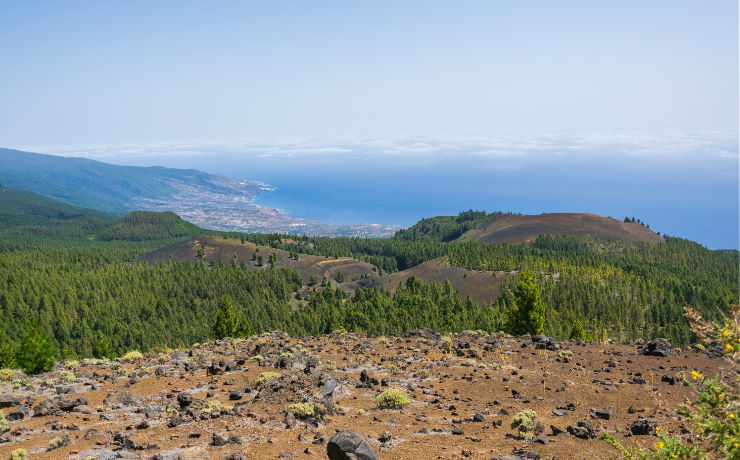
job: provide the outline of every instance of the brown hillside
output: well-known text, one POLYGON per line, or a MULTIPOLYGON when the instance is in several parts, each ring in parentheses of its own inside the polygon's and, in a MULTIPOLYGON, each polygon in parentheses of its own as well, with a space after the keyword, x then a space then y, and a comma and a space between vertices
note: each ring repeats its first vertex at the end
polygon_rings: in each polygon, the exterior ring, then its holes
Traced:
POLYGON ((258 246, 252 243, 212 236, 205 236, 177 243, 153 251, 141 256, 139 260, 145 261, 151 264, 164 263, 171 261, 186 261, 195 262, 199 260, 198 252, 202 247, 203 251, 202 261, 218 263, 231 264, 235 253, 237 265, 243 261, 247 269, 264 269, 270 266, 268 262, 270 254, 275 254, 276 259, 275 266, 295 269, 301 274, 305 285, 314 275, 320 282, 324 276, 330 279, 334 279, 338 272, 342 272, 347 281, 368 275, 377 277, 371 264, 350 258, 331 258, 302 254, 298 254, 298 260, 291 260, 288 252, 266 246, 258 246), (257 262, 252 260, 252 256, 258 248, 257 254, 262 256, 264 267, 258 267, 257 262))
POLYGON ((450 281, 453 287, 465 298, 468 294, 477 304, 490 303, 497 299, 501 291, 501 287, 505 279, 511 276, 515 276, 517 272, 505 272, 475 271, 452 266, 445 262, 443 258, 426 262, 406 270, 383 276, 360 280, 357 284, 362 287, 384 287, 391 291, 395 291, 399 284, 404 284, 409 277, 414 276, 428 284, 433 282, 442 283, 446 280, 450 281))
MULTIPOLYGON (((316 277, 319 282, 325 277, 329 280, 334 280, 338 272, 342 272, 346 280, 338 286, 350 294, 358 287, 383 287, 394 292, 399 283, 403 284, 412 275, 428 284, 433 282, 442 283, 449 278, 454 289, 460 292, 463 297, 470 295, 478 304, 495 301, 500 293, 503 280, 517 273, 481 271, 474 271, 451 266, 440 259, 427 262, 403 271, 379 277, 371 264, 350 258, 331 258, 302 254, 298 254, 298 261, 290 259, 289 252, 265 246, 258 246, 249 242, 243 243, 239 240, 210 236, 205 236, 170 245, 153 251, 142 256, 138 259, 152 264, 165 263, 169 261, 189 261, 194 263, 201 259, 198 254, 202 248, 202 260, 209 263, 231 264, 235 253, 237 265, 243 261, 248 269, 265 269, 269 266, 268 259, 270 254, 275 254, 276 258, 275 266, 296 269, 302 277, 306 287, 311 277, 316 277), (252 256, 256 249, 263 258, 264 267, 258 267, 257 262, 252 260, 252 256)), ((302 295, 307 295, 321 287, 317 286, 303 288, 302 295)))
POLYGON ((627 223, 608 217, 584 213, 546 213, 538 215, 527 215, 505 214, 496 216, 481 228, 469 231, 461 237, 459 241, 481 241, 495 243, 507 243, 516 244, 534 241, 538 236, 546 234, 553 235, 575 235, 610 241, 624 240, 634 242, 644 242, 655 243, 664 242, 663 238, 640 224, 636 223, 627 223))

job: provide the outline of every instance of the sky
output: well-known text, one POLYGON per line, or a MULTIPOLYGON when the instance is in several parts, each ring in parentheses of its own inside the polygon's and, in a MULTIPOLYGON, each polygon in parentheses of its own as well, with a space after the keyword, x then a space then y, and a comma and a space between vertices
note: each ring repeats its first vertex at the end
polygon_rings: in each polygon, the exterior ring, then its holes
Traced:
POLYGON ((206 2, 177 1, 77 2, 0 2, 0 142, 5 146, 136 142, 202 138, 247 137, 279 141, 296 138, 489 135, 507 131, 677 129, 738 129, 738 6, 736 1, 546 1, 508 2, 474 1, 334 2, 330 1, 206 2))
POLYGON ((417 218, 475 208, 521 212, 581 211, 617 216, 636 214, 658 230, 699 241, 711 248, 738 248, 738 145, 738 2, 726 0, 516 1, 232 1, 21 2, 0 0, 0 146, 53 154, 84 156, 119 164, 191 167, 277 185, 264 203, 297 216, 343 223, 364 222, 409 225, 417 218))

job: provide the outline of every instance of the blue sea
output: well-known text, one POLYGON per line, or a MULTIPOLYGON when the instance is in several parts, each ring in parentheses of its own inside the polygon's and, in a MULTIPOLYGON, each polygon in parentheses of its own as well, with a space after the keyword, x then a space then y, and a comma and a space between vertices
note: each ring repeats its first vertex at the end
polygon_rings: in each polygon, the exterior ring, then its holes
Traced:
POLYGON ((259 194, 257 204, 278 209, 287 215, 340 224, 374 223, 410 226, 421 218, 439 215, 454 215, 466 209, 520 212, 526 214, 549 212, 587 212, 618 218, 637 217, 655 231, 696 241, 712 249, 738 248, 738 159, 729 157, 704 161, 700 158, 635 158, 603 151, 588 155, 564 156, 556 152, 541 154, 536 157, 489 157, 464 153, 434 157, 375 156, 370 151, 365 155, 354 153, 350 156, 333 155, 326 157, 240 155, 233 152, 165 161, 159 163, 175 167, 190 167, 273 185, 276 190, 259 194))

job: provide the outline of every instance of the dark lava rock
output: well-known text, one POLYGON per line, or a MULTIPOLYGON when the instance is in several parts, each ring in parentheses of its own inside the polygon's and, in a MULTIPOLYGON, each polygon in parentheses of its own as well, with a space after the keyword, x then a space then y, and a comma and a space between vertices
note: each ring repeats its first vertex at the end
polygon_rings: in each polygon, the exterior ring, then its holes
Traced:
POLYGON ((327 446, 327 455, 330 460, 377 460, 377 456, 374 452, 370 442, 366 437, 352 431, 346 430, 341 430, 329 439, 327 446))
POLYGON ((117 444, 124 449, 133 450, 143 450, 144 447, 134 442, 128 434, 121 432, 117 432, 114 436, 113 443, 117 444))
POLYGON ((84 398, 70 399, 60 399, 58 402, 58 407, 63 411, 67 411, 67 412, 71 411, 75 409, 75 407, 80 406, 87 405, 87 400, 83 397, 84 398))
POLYGON ((26 414, 19 410, 8 413, 5 417, 8 421, 12 422, 22 420, 24 419, 26 414))
POLYGON ((667 340, 662 338, 658 338, 648 343, 646 347, 640 353, 644 355, 664 357, 669 357, 673 355, 673 350, 670 344, 667 340))
POLYGON ((0 394, 0 409, 10 407, 16 406, 20 404, 20 401, 15 397, 11 395, 5 394, 0 394))
POLYGON ((235 452, 233 453, 222 457, 222 460, 247 460, 247 458, 243 453, 239 452, 235 452))
POLYGON ((661 381, 669 383, 671 385, 675 385, 675 382, 676 380, 674 376, 664 375, 661 377, 661 381))
POLYGON ((571 425, 567 427, 567 432, 573 436, 582 439, 591 439, 596 438, 597 432, 593 428, 590 422, 586 421, 579 421, 575 427, 571 425))
POLYGON ((605 420, 609 420, 610 418, 610 410, 608 409, 592 409, 594 408, 590 409, 590 415, 592 418, 605 420))
POLYGON ((234 390, 236 391, 231 391, 229 394, 229 400, 241 400, 243 397, 243 391, 239 390, 234 390))
POLYGON ((634 435, 656 435, 656 422, 646 419, 638 419, 629 426, 630 431, 634 435))
POLYGON ((169 418, 168 423, 168 427, 172 428, 176 427, 183 423, 184 421, 182 417, 178 415, 169 418))
POLYGON ((550 425, 550 427, 552 431, 552 435, 555 436, 565 433, 565 431, 553 425, 550 425))
POLYGON ((481 413, 476 413, 473 417, 473 421, 476 422, 485 422, 485 416, 481 413))
POLYGON ((33 408, 34 416, 42 416, 53 415, 61 413, 61 410, 56 402, 50 399, 48 399, 43 401, 37 405, 33 408))
POLYGON ((463 435, 464 433, 464 432, 463 428, 459 426, 454 426, 451 431, 453 435, 463 435))
POLYGON ((544 335, 537 335, 530 338, 535 345, 535 349, 545 349, 553 351, 559 348, 559 345, 556 339, 550 338, 544 335))
POLYGON ((185 408, 192 404, 193 400, 194 399, 192 395, 188 393, 181 393, 177 395, 177 400, 181 408, 185 408))
POLYGON ((218 447, 226 445, 230 442, 229 441, 228 439, 216 433, 212 433, 212 442, 211 444, 218 447))

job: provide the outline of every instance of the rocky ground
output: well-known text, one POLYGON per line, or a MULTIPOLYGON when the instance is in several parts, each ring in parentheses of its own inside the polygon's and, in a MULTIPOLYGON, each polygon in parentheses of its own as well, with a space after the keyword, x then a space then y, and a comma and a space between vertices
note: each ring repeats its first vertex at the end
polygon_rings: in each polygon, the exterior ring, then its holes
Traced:
POLYGON ((702 350, 674 350, 662 343, 649 347, 559 342, 542 337, 518 338, 470 332, 447 337, 428 330, 411 332, 402 337, 374 337, 339 333, 313 338, 292 338, 278 331, 243 340, 229 340, 197 345, 191 349, 102 362, 90 361, 60 363, 56 371, 38 376, 1 375, 0 404, 10 427, 0 438, 0 459, 9 459, 11 452, 22 447, 31 458, 131 458, 184 459, 207 458, 327 458, 327 447, 335 455, 356 440, 349 430, 368 439, 360 448, 369 448, 381 459, 523 458, 568 459, 619 458, 616 452, 597 437, 603 432, 615 433, 628 446, 655 446, 657 430, 680 435, 689 425, 676 411, 692 394, 692 390, 675 379, 676 373, 696 370, 708 376, 723 372, 727 363, 702 350), (411 400, 404 408, 383 406, 375 398, 387 389, 399 389, 411 400))

